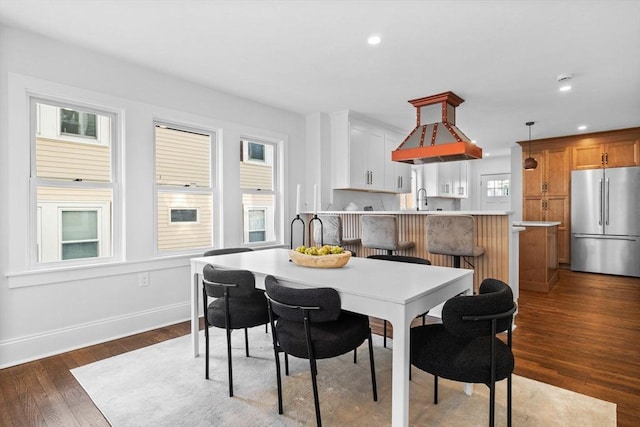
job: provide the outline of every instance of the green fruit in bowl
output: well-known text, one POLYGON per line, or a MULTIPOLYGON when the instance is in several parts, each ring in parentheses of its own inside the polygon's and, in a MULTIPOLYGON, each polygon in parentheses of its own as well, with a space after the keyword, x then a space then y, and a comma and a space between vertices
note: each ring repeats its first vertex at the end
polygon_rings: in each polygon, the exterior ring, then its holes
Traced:
POLYGON ((327 255, 331 253, 331 249, 333 249, 328 245, 323 245, 318 251, 319 255, 327 255))
POLYGON ((308 255, 313 256, 334 255, 338 254, 342 254, 346 251, 340 246, 325 245, 321 247, 314 246, 308 247, 302 245, 295 248, 295 251, 299 253, 308 255))
POLYGON ((310 255, 319 255, 319 251, 317 247, 310 247, 305 249, 305 254, 310 255))

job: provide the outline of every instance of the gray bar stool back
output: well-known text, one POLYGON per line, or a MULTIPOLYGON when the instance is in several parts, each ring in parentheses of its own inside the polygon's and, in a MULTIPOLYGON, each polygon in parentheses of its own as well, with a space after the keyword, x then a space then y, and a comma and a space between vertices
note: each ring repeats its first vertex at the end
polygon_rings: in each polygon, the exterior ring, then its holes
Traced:
POLYGON ((367 248, 381 249, 386 251, 388 255, 392 255, 394 251, 399 251, 413 248, 416 242, 410 241, 406 241, 400 240, 399 229, 396 216, 390 215, 365 215, 361 217, 361 233, 362 245, 367 248))
POLYGON ((353 255, 355 256, 355 250, 351 250, 353 246, 357 246, 361 244, 361 239, 356 237, 350 238, 345 238, 343 235, 343 227, 341 217, 336 215, 318 215, 318 217, 322 223, 322 228, 319 223, 314 225, 314 240, 316 244, 321 244, 346 247, 349 247, 353 255))
MULTIPOLYGON (((474 244, 474 237, 475 225, 474 218, 469 215, 427 215, 427 249, 430 254, 441 254, 454 256, 454 268, 461 268, 461 258, 466 257, 478 257, 484 253, 484 248, 474 244)), ((465 258, 466 262, 473 267, 473 265, 465 258)))

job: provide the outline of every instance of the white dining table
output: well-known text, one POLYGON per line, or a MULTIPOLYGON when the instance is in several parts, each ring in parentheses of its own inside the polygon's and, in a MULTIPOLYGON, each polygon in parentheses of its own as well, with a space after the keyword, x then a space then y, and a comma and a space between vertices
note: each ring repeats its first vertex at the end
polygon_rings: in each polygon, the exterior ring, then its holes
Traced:
POLYGON ((343 309, 387 320, 393 325, 392 358, 392 426, 407 426, 409 414, 409 385, 410 323, 418 315, 461 293, 473 294, 473 270, 404 263, 353 257, 345 267, 327 269, 300 267, 289 261, 289 249, 277 248, 191 259, 192 288, 191 293, 191 330, 194 358, 199 354, 199 320, 201 308, 198 302, 201 292, 201 273, 207 264, 226 269, 242 269, 252 271, 256 278, 256 287, 264 289, 264 278, 271 274, 282 283, 296 287, 331 287, 338 291, 343 309))

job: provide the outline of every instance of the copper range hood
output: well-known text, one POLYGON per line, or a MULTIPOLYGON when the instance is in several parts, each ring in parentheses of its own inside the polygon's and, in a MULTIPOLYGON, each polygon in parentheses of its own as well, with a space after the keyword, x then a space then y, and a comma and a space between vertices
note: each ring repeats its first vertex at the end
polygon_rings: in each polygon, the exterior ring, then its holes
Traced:
POLYGON ((417 108, 416 126, 396 150, 392 151, 392 160, 412 164, 419 164, 476 159, 482 159, 482 149, 471 142, 466 135, 455 126, 455 107, 459 106, 464 100, 452 92, 443 93, 408 101, 417 108), (439 115, 441 121, 421 125, 421 111, 424 106, 432 114, 439 115))

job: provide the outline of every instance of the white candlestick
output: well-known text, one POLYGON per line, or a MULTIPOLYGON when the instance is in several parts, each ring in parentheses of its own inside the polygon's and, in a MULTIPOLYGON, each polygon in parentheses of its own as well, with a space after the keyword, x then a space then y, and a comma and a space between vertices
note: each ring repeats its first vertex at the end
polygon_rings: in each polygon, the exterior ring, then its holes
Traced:
POLYGON ((296 199, 296 214, 299 215, 301 211, 300 206, 300 194, 301 188, 300 184, 297 184, 296 199))
POLYGON ((313 206, 314 210, 314 215, 317 214, 317 202, 318 198, 317 191, 317 186, 318 185, 314 184, 314 202, 313 206))

